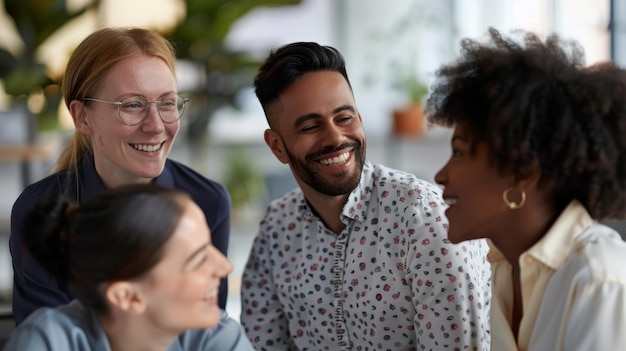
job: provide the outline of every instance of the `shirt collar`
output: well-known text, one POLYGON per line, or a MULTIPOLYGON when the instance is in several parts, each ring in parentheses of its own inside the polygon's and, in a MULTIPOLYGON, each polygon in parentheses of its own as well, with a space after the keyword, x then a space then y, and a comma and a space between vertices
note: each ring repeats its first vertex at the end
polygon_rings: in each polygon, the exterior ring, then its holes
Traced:
POLYGON ((92 197, 96 194, 103 191, 107 188, 98 174, 95 168, 94 155, 88 155, 83 157, 80 165, 81 170, 80 171, 79 181, 83 183, 83 186, 77 188, 81 188, 83 192, 82 196, 80 195, 77 197, 83 201, 87 200, 92 197))
MULTIPOLYGON (((88 155, 83 157, 80 163, 80 181, 83 182, 83 196, 78 198, 86 200, 92 197, 96 194, 106 190, 106 186, 97 172, 95 168, 95 164, 93 155, 88 155)), ((154 183, 167 187, 174 188, 174 178, 169 166, 168 165, 170 161, 166 160, 164 168, 161 174, 155 178, 154 183)))
POLYGON ((554 269, 560 268, 567 258, 569 253, 574 246, 575 239, 593 222, 591 217, 583 205, 578 200, 573 200, 565 209, 545 235, 534 245, 527 251, 527 254, 542 262, 546 265, 554 269))
POLYGON ((357 186, 349 195, 343 208, 342 215, 352 220, 356 220, 364 223, 367 220, 368 208, 370 204, 370 200, 373 190, 371 187, 375 182, 373 171, 373 166, 369 161, 365 161, 361 175, 359 184, 357 186), (363 217, 364 218, 359 218, 359 214, 363 217))
MULTIPOLYGON (((342 217, 352 220, 356 220, 362 222, 366 221, 368 212, 367 209, 370 203, 370 198, 372 193, 371 184, 374 184, 373 165, 368 161, 365 160, 359 183, 356 188, 354 188, 348 197, 342 211, 342 217), (363 218, 358 217, 360 212, 363 218), (366 210, 362 210, 365 206, 366 210)), ((309 216, 315 216, 312 211, 302 192, 302 197, 301 202, 298 207, 300 212, 309 216)))
MULTIPOLYGON (((593 221, 586 209, 579 201, 573 200, 559 216, 555 222, 544 236, 528 250, 522 254, 530 256, 555 270, 561 267, 564 263, 574 245, 575 240, 593 221)), ((488 257, 489 262, 496 262, 504 259, 503 255, 489 239, 488 241, 490 251, 488 257)))

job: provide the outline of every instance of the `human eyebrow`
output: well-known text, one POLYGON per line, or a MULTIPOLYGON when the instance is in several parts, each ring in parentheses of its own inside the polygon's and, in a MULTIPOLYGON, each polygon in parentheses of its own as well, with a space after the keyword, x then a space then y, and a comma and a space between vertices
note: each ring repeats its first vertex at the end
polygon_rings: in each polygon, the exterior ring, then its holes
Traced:
POLYGON ((454 135, 453 135, 450 141, 451 144, 453 144, 456 142, 467 143, 468 141, 466 137, 462 135, 456 134, 454 135))
POLYGON ((356 109, 354 106, 350 105, 343 105, 334 109, 333 112, 335 114, 342 112, 347 110, 348 111, 355 113, 356 113, 356 109))
POLYGON ((185 261, 183 266, 186 267, 198 256, 203 253, 206 253, 206 251, 209 245, 209 243, 205 243, 195 250, 189 256, 185 261))

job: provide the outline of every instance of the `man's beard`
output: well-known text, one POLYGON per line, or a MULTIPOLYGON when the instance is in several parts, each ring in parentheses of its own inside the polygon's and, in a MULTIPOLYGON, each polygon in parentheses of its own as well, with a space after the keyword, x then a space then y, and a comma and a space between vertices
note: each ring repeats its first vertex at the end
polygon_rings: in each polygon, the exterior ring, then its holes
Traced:
POLYGON ((358 186, 365 160, 365 146, 357 142, 344 144, 334 149, 326 149, 312 156, 307 156, 303 162, 297 159, 293 154, 286 150, 292 168, 295 176, 315 190, 323 194, 331 196, 344 195, 350 193, 358 186), (342 172, 335 175, 335 179, 331 180, 325 180, 318 170, 319 167, 326 167, 310 159, 318 158, 321 154, 327 154, 353 148, 354 159, 356 166, 351 172, 342 172))

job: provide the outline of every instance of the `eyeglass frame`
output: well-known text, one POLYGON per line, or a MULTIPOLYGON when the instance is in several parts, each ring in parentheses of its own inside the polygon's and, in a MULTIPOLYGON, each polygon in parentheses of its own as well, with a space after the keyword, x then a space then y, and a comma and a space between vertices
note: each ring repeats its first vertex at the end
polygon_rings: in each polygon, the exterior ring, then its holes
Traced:
POLYGON ((177 119, 173 121, 165 121, 161 115, 159 107, 163 100, 150 101, 144 97, 139 95, 135 95, 126 97, 118 101, 110 101, 94 98, 82 98, 83 101, 92 101, 105 103, 110 104, 117 106, 118 116, 121 121, 125 124, 129 126, 135 126, 140 124, 146 120, 150 113, 150 109, 149 106, 146 108, 146 112, 144 117, 138 122, 133 124, 128 123, 121 115, 120 107, 123 101, 127 99, 134 98, 141 98, 146 100, 147 105, 153 104, 154 103, 156 107, 157 113, 159 117, 163 123, 171 124, 179 121, 184 113, 186 106, 190 99, 179 94, 175 94, 172 96, 176 96, 182 99, 183 102, 182 109, 177 119))

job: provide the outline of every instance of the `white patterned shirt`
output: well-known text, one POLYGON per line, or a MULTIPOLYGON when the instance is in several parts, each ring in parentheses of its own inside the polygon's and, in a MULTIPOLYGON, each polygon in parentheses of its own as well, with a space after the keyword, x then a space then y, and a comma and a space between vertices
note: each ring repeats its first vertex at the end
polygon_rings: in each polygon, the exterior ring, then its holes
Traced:
POLYGON ((490 269, 487 260, 488 246, 484 240, 471 241, 456 245, 447 240, 447 222, 439 188, 410 174, 366 162, 358 186, 347 199, 341 217, 346 227, 339 235, 332 232, 312 213, 299 188, 270 204, 254 243, 243 275, 241 320, 248 336, 258 350, 489 350, 490 269))

